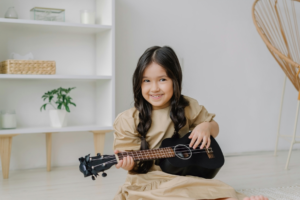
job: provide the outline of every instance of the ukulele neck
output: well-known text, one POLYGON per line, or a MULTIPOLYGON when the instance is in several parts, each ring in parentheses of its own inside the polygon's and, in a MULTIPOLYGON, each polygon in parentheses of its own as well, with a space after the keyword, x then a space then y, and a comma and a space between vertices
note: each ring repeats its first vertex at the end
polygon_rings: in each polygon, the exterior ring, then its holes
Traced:
POLYGON ((134 161, 142 161, 159 159, 164 158, 168 158, 175 157, 175 153, 173 149, 170 147, 165 147, 167 148, 152 149, 135 151, 131 151, 121 152, 117 154, 116 155, 117 159, 119 160, 123 160, 124 157, 130 156, 132 157, 134 161))

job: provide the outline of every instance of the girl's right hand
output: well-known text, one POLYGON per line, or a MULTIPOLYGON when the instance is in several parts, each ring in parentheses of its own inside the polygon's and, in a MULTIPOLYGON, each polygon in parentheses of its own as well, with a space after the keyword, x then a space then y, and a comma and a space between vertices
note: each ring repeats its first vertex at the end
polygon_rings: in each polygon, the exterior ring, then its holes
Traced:
MULTIPOLYGON (((116 166, 117 169, 121 168, 120 167, 124 169, 125 170, 132 170, 135 164, 135 163, 132 157, 130 156, 126 157, 123 157, 123 160, 119 160, 118 164, 116 166)), ((117 150, 116 150, 113 152, 116 154, 121 152, 117 150)))

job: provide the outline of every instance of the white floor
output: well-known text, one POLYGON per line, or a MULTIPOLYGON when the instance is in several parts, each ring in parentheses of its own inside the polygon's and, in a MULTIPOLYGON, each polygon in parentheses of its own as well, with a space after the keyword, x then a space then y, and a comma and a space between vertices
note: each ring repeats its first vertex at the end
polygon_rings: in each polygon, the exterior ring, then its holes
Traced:
MULTIPOLYGON (((108 176, 105 178, 99 177, 95 182, 90 178, 84 178, 77 166, 71 166, 67 167, 54 167, 51 172, 47 172, 45 168, 26 170, 18 170, 10 171, 10 179, 4 180, 0 176, 0 200, 36 200, 34 199, 45 200, 69 199, 76 200, 112 200, 119 186, 124 182, 126 175, 124 170, 113 167, 107 171, 108 176)), ((273 152, 265 152, 253 154, 246 154, 239 156, 230 156, 225 158, 225 164, 215 178, 220 180, 238 189, 272 187, 292 185, 296 183, 300 183, 300 151, 293 151, 289 167, 289 170, 284 170, 285 163, 287 158, 287 151, 281 151, 277 157, 273 157, 273 152)))

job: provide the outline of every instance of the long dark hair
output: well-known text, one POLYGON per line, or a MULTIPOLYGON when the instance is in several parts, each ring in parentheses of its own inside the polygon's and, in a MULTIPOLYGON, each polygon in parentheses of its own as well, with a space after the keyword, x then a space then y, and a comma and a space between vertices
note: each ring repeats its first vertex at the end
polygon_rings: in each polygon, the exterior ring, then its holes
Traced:
MULTIPOLYGON (((158 64, 165 69, 168 77, 172 79, 173 85, 173 95, 171 98, 171 106, 170 117, 174 124, 175 131, 174 132, 173 137, 179 137, 178 131, 185 126, 186 122, 186 116, 185 118, 184 108, 190 104, 181 94, 182 86, 182 72, 180 64, 178 59, 173 49, 167 46, 160 47, 158 46, 154 46, 147 49, 139 59, 134 73, 132 78, 133 86, 134 100, 134 104, 135 108, 139 111, 139 123, 137 127, 137 130, 140 135, 141 141, 141 150, 149 149, 149 146, 146 140, 146 135, 151 126, 152 120, 151 121, 152 105, 143 98, 141 88, 143 73, 146 67, 153 62, 158 64)), ((153 164, 153 161, 139 161, 135 166, 132 171, 138 173, 147 173, 153 164)))

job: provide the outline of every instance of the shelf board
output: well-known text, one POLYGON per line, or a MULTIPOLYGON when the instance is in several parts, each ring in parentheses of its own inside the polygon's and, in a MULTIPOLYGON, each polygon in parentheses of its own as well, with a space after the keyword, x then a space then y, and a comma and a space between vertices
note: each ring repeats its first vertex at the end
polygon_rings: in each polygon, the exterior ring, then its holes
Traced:
POLYGON ((29 28, 35 30, 42 30, 60 32, 75 32, 92 33, 96 33, 104 31, 109 30, 113 27, 109 25, 90 24, 72 23, 66 22, 44 21, 33 20, 25 19, 14 19, 0 18, 0 26, 3 26, 7 28, 12 28, 17 29, 19 28, 25 30, 22 28, 29 28))
POLYGON ((51 126, 39 127, 18 127, 14 129, 0 129, 0 135, 13 134, 22 134, 39 133, 43 133, 50 132, 48 133, 61 132, 69 132, 84 131, 103 130, 113 130, 113 128, 112 126, 108 126, 90 125, 83 125, 81 126, 70 126, 58 128, 50 127, 51 126))
POLYGON ((107 76, 89 75, 39 75, 21 74, 0 74, 0 80, 3 79, 53 79, 72 80, 97 80, 110 79, 113 77, 111 76, 107 76))

